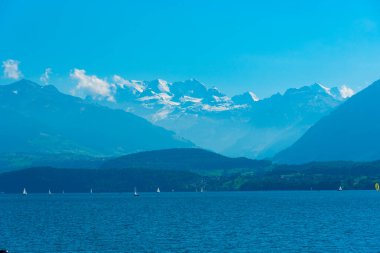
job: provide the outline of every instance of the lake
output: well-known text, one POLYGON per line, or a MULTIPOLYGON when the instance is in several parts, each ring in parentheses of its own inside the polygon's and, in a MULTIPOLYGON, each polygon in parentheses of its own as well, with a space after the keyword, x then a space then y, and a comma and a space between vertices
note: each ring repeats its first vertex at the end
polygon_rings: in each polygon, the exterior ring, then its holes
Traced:
POLYGON ((283 191, 271 192, 219 192, 189 193, 143 193, 138 197, 133 197, 131 193, 109 194, 30 194, 26 196, 6 194, 0 194, 0 248, 6 248, 11 252, 131 252, 380 252, 380 192, 372 191, 283 191))

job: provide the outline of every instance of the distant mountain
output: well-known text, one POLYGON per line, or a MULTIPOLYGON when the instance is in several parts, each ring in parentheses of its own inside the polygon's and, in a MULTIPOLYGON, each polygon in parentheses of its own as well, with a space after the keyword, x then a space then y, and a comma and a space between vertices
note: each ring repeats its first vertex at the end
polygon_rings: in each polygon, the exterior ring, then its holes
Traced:
POLYGON ((155 126, 144 119, 122 110, 115 110, 87 102, 79 98, 63 94, 52 85, 42 86, 27 80, 22 80, 12 84, 0 86, 0 153, 70 153, 100 156, 112 156, 146 150, 180 147, 191 147, 193 144, 160 127, 155 126))
POLYGON ((149 151, 132 154, 105 161, 101 167, 105 169, 123 169, 140 168, 160 170, 178 170, 198 172, 203 174, 206 173, 223 172, 230 173, 236 171, 233 169, 244 169, 257 170, 262 169, 271 165, 271 161, 257 160, 253 160, 245 158, 231 158, 212 152, 201 149, 189 148, 184 148, 180 149, 172 149, 149 151))
POLYGON ((113 108, 117 108, 132 112, 151 121, 156 124, 173 131, 185 138, 190 140, 198 146, 231 156, 244 156, 252 158, 268 158, 294 143, 307 129, 346 99, 347 95, 344 91, 337 88, 328 88, 319 84, 315 84, 297 89, 289 89, 283 94, 276 94, 268 98, 260 100, 252 91, 231 97, 227 96, 214 87, 208 88, 200 82, 194 79, 181 82, 170 83, 160 79, 151 81, 129 81, 118 76, 114 77, 115 87, 113 96, 116 101, 109 101, 105 99, 101 101, 96 101, 113 108))
POLYGON ((327 116, 323 118, 319 121, 311 128, 292 146, 276 155, 275 161, 281 163, 302 163, 312 161, 325 161, 340 160, 363 161, 380 160, 380 98, 380 81, 377 81, 368 87, 352 97, 327 116))

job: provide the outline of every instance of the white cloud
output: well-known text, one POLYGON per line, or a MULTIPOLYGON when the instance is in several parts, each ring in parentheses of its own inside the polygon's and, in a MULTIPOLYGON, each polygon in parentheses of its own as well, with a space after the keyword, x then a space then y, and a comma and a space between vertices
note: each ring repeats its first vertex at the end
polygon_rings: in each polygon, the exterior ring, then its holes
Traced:
POLYGON ((41 75, 40 80, 42 82, 45 84, 48 84, 50 79, 50 74, 52 73, 52 69, 50 68, 46 68, 43 74, 41 75))
POLYGON ((70 78, 77 80, 78 82, 73 92, 76 95, 82 95, 86 96, 87 95, 91 96, 96 99, 106 99, 110 101, 114 101, 113 93, 114 85, 109 83, 105 80, 98 77, 94 75, 86 75, 86 71, 81 69, 74 69, 70 74, 70 78))
POLYGON ((118 75, 114 75, 113 77, 113 81, 120 87, 122 88, 126 87, 126 86, 134 89, 133 92, 140 92, 140 93, 144 91, 146 89, 141 81, 130 81, 125 79, 118 75))
POLYGON ((22 74, 20 70, 19 71, 19 66, 20 62, 12 59, 8 59, 8 60, 2 62, 3 72, 5 78, 14 79, 20 79, 22 76, 22 74))
POLYGON ((354 95, 355 92, 350 88, 345 85, 342 85, 339 90, 342 97, 344 98, 348 98, 354 95))

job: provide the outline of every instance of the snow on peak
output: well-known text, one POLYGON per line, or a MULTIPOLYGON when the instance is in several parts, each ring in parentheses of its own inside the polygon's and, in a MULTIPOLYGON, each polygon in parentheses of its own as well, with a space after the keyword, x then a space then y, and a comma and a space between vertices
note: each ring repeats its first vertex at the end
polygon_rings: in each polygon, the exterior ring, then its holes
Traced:
POLYGON ((245 92, 245 93, 238 95, 233 96, 231 99, 236 105, 245 105, 243 104, 249 105, 253 104, 255 102, 259 101, 259 98, 252 92, 245 92))
POLYGON ((158 81, 158 89, 162 92, 166 93, 170 92, 169 85, 168 87, 168 82, 164 80, 160 79, 156 80, 158 81))
POLYGON ((347 98, 351 97, 355 93, 352 89, 345 85, 340 86, 342 87, 337 87, 329 88, 325 86, 318 83, 316 83, 310 86, 313 90, 318 91, 322 91, 336 99, 341 100, 347 99, 347 98))
POLYGON ((213 112, 220 112, 229 110, 230 108, 226 106, 212 106, 210 105, 206 104, 201 107, 206 111, 213 112))
POLYGON ((258 96, 254 93, 250 91, 247 93, 251 96, 252 100, 256 102, 260 100, 258 96))
POLYGON ((331 90, 331 89, 319 83, 316 83, 310 86, 310 87, 316 90, 321 90, 325 92, 330 95, 332 95, 331 90))
POLYGON ((184 96, 180 98, 180 101, 183 102, 200 103, 202 102, 202 98, 197 98, 189 96, 184 96))

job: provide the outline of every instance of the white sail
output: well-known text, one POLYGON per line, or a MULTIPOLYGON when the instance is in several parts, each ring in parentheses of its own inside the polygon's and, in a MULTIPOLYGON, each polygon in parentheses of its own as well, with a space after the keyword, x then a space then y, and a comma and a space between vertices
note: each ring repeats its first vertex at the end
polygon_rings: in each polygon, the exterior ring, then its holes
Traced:
POLYGON ((139 195, 137 191, 136 187, 134 187, 134 196, 139 196, 139 195))
POLYGON ((157 191, 157 193, 160 193, 160 188, 158 186, 157 191))
POLYGON ((94 193, 93 192, 92 187, 90 190, 90 194, 94 193))
POLYGON ((52 193, 50 189, 49 188, 48 194, 51 195, 52 193))
POLYGON ((24 188, 22 193, 23 195, 27 195, 27 193, 26 188, 24 188))

